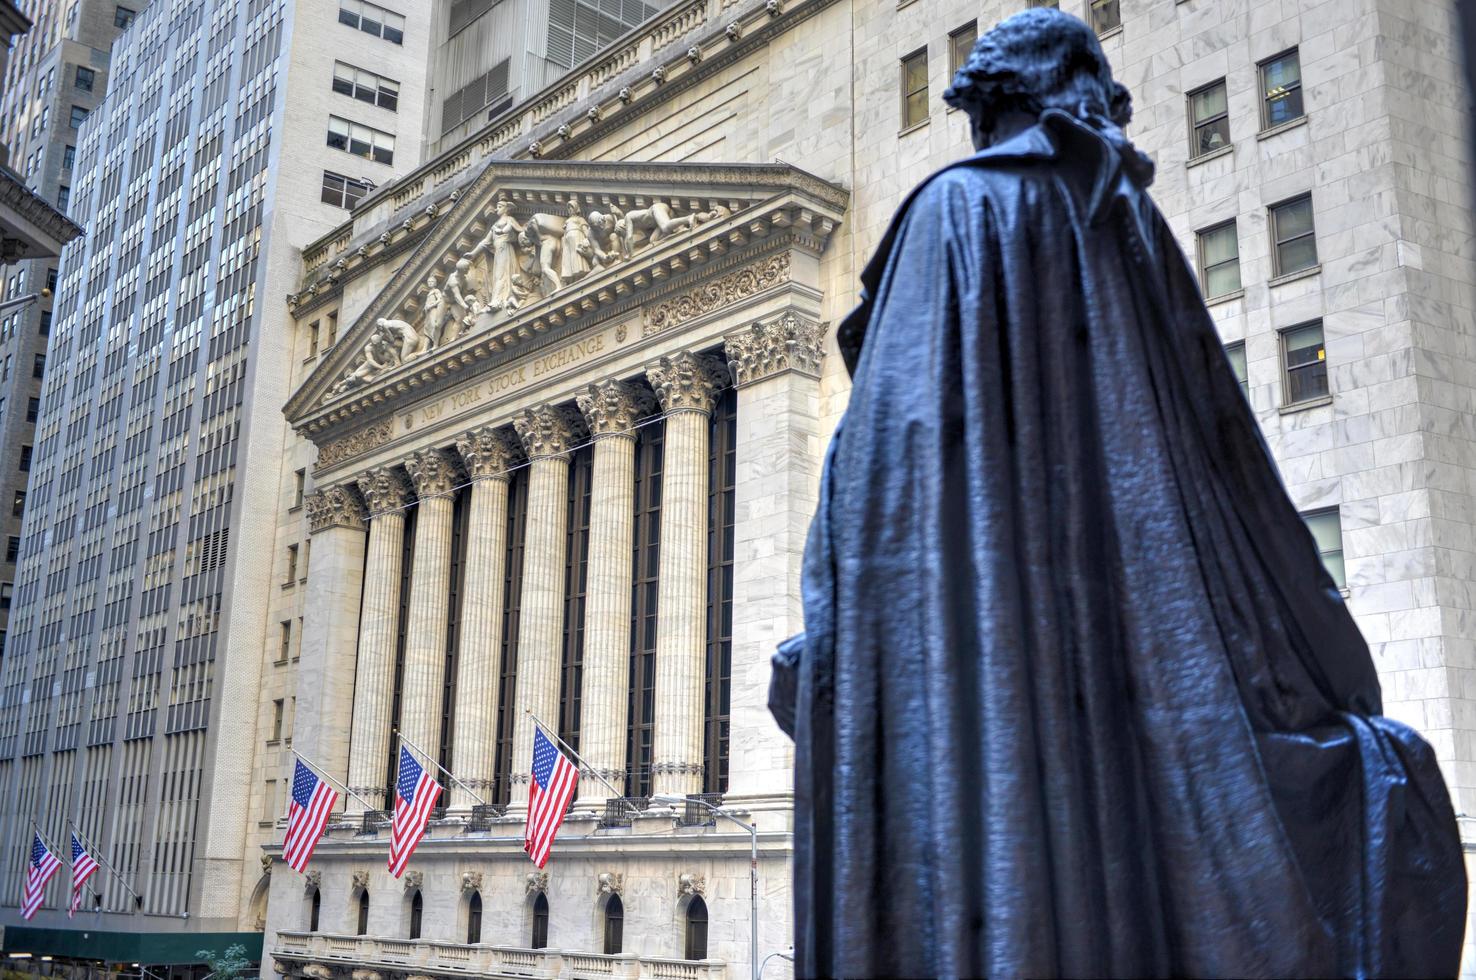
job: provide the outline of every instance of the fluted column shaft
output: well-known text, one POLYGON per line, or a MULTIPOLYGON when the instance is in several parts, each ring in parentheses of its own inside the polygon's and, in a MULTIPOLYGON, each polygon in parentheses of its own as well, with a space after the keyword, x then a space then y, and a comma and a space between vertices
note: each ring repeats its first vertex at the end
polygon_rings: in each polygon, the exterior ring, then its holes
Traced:
POLYGON ((710 357, 686 353, 664 358, 646 371, 666 413, 662 484, 661 549, 659 559, 660 601, 657 615, 655 709, 653 740, 653 793, 687 794, 700 792, 703 784, 703 701, 705 673, 709 419, 716 394, 727 382, 726 362, 710 357))
POLYGON ((519 624, 517 698, 512 765, 511 807, 527 807, 535 723, 529 711, 547 725, 557 725, 559 704, 560 656, 563 629, 569 451, 585 433, 578 414, 562 407, 542 406, 524 411, 513 420, 530 462, 519 624))
MULTIPOLYGON (((503 613, 509 470, 518 455, 516 440, 505 431, 487 427, 469 433, 457 440, 457 449, 473 482, 470 495, 460 619, 460 637, 452 751, 457 777, 484 799, 488 799, 495 777, 496 724, 501 666, 501 632, 503 613)), ((449 790, 452 809, 468 809, 477 802, 466 789, 454 783, 449 790)))
POLYGON ((308 526, 315 547, 307 585, 298 671, 298 689, 316 692, 318 704, 298 715, 294 736, 295 746, 336 781, 347 781, 351 739, 341 720, 350 716, 353 709, 357 636, 364 582, 366 540, 363 507, 357 490, 346 486, 332 486, 313 492, 305 501, 308 526))
POLYGON ((456 471, 447 454, 437 448, 414 453, 405 463, 419 497, 406 632, 399 727, 405 738, 435 761, 439 754, 447 645, 453 510, 452 488, 455 484, 456 471))
POLYGON ((652 397, 641 388, 613 381, 591 386, 576 399, 594 440, 586 585, 581 733, 581 755, 597 777, 584 780, 580 792, 580 804, 599 808, 613 793, 603 780, 621 787, 625 769, 633 567, 631 558, 634 512, 635 423, 656 408, 652 397))
MULTIPOLYGON (((385 782, 391 733, 393 684, 404 539, 404 516, 402 510, 409 496, 406 482, 397 472, 385 467, 368 473, 358 481, 369 515, 369 528, 354 691, 348 783, 353 792, 381 809, 385 807, 385 782)), ((351 797, 345 806, 350 813, 363 812, 364 805, 351 797)))

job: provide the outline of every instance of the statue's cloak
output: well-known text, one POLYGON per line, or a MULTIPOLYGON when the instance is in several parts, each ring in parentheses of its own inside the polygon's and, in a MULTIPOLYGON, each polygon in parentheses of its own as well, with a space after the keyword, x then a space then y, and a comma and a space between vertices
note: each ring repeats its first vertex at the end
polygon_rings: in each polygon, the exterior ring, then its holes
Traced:
POLYGON ((806 631, 778 654, 770 705, 796 740, 796 971, 805 976, 1450 976, 1459 964, 1466 896, 1461 848, 1450 802, 1431 748, 1408 727, 1382 716, 1380 688, 1368 649, 1282 485, 1180 249, 1143 189, 1152 172, 1122 140, 1052 109, 1036 125, 933 176, 904 205, 863 277, 863 303, 837 333, 855 387, 827 460, 803 569, 806 631))

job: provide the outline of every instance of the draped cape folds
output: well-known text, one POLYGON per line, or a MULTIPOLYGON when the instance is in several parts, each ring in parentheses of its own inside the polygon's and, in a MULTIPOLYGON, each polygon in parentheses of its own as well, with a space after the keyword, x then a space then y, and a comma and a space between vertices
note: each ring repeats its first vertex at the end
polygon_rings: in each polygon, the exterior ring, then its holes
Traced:
POLYGON ((934 175, 905 203, 863 276, 862 304, 837 333, 854 384, 846 415, 830 446, 803 566, 805 631, 777 653, 769 705, 796 742, 796 971, 805 976, 1437 976, 1457 971, 1464 925, 1465 873, 1452 807, 1431 748, 1408 727, 1382 716, 1380 688, 1369 652, 1283 487, 1180 249, 1144 190, 1152 168, 1106 127, 1049 109, 1028 129, 934 175))

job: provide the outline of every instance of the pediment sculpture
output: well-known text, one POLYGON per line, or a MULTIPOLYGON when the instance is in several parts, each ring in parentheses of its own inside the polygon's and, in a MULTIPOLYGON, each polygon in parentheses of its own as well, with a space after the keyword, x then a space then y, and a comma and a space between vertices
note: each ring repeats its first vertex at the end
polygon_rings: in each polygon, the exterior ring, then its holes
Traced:
POLYGON ((426 355, 468 333, 491 328, 523 308, 564 291, 590 275, 630 260, 645 248, 733 213, 729 207, 713 202, 707 210, 681 212, 663 200, 629 211, 610 203, 601 209, 585 208, 578 195, 570 195, 560 213, 537 211, 520 221, 514 214, 514 203, 504 195, 496 201, 486 234, 458 258, 445 278, 435 271, 425 277, 419 310, 412 319, 380 317, 344 376, 325 394, 324 401, 365 386, 395 368, 426 355))

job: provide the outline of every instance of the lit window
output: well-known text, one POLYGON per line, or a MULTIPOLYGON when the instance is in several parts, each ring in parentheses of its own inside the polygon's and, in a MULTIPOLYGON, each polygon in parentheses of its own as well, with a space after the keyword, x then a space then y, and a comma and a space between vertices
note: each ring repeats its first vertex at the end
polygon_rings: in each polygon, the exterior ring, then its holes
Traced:
POLYGON ((902 108, 902 129, 906 130, 927 120, 928 116, 928 81, 927 50, 924 48, 902 59, 901 66, 902 108))
POLYGON ((332 90, 363 102, 393 111, 397 110, 399 83, 395 81, 341 62, 335 62, 332 90))
POLYGON ((1340 515, 1337 507, 1301 515, 1313 537, 1324 565, 1335 585, 1340 589, 1346 588, 1346 578, 1341 531, 1340 515))
POLYGON ((1281 340, 1285 393, 1284 404, 1291 405, 1322 398, 1329 394, 1323 328, 1321 320, 1283 330, 1280 335, 1281 340))
POLYGON ((1304 196, 1270 207, 1273 245, 1273 277, 1283 276, 1317 266, 1318 260, 1311 195, 1304 196))
POLYGON ((950 77, 959 70, 965 66, 978 38, 977 21, 960 28, 950 34, 950 77))
POLYGON ((1248 373, 1245 346, 1244 342, 1239 342, 1225 346, 1225 352, 1233 372, 1242 389, 1243 394, 1248 400, 1249 396, 1248 373))
POLYGON ((1262 92, 1262 129, 1269 129, 1303 116, 1304 109, 1298 49, 1292 49, 1259 64, 1259 73, 1262 92))
POLYGON ((1191 125, 1191 158, 1198 157, 1230 145, 1226 84, 1223 79, 1189 94, 1191 125))
POLYGON ((1091 0, 1090 11, 1092 26, 1095 32, 1100 36, 1119 28, 1121 24, 1119 0, 1091 0))
POLYGON ((335 116, 330 116, 327 137, 328 146, 383 164, 392 164, 395 140, 394 135, 335 116))
POLYGON ((131 23, 136 15, 136 11, 120 5, 115 7, 115 16, 114 21, 115 27, 122 29, 126 29, 131 23))
POLYGON ((1208 300, 1232 294, 1240 290, 1242 285, 1238 261, 1238 243, 1236 222, 1233 220, 1197 233, 1198 253, 1204 295, 1208 300))

